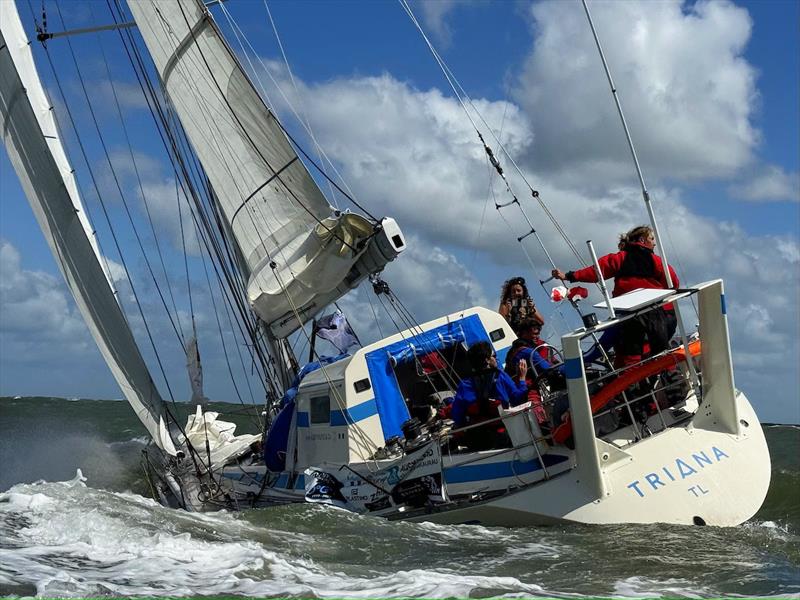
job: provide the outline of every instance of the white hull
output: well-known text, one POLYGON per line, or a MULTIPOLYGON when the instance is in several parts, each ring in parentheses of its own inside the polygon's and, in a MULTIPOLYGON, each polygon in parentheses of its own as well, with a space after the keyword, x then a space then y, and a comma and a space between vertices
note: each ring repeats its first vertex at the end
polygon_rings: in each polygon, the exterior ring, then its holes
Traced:
MULTIPOLYGON (((579 339, 588 335, 583 329, 564 337, 566 390, 548 393, 568 400, 572 437, 543 436, 529 404, 499 414, 513 447, 476 452, 467 450, 447 429, 432 429, 392 450, 380 417, 369 396, 391 396, 380 376, 385 370, 368 370, 369 361, 394 352, 401 359, 409 338, 383 340, 346 359, 308 375, 299 386, 285 448, 285 468, 268 470, 265 455, 245 454, 215 472, 214 480, 205 481, 203 494, 184 493, 183 504, 198 511, 225 507, 235 509, 308 501, 324 502, 379 517, 450 524, 471 523, 498 526, 523 526, 558 522, 601 523, 657 523, 733 526, 750 519, 760 508, 769 487, 771 469, 769 453, 758 418, 746 397, 733 386, 721 281, 697 286, 703 339, 693 360, 702 367, 701 400, 696 395, 678 348, 652 360, 682 375, 682 392, 665 403, 667 389, 652 388, 652 374, 627 373, 600 385, 587 383, 579 339), (619 394, 609 382, 625 383, 630 394, 640 380, 649 393, 611 410, 624 415, 624 405, 636 425, 617 423, 610 433, 597 433, 598 389, 619 394), (631 410, 639 402, 652 402, 646 423, 635 422, 631 410), (328 389, 337 391, 338 411, 326 395, 328 389), (367 460, 363 451, 370 435, 374 441, 367 460), (573 449, 553 440, 574 439, 573 449)), ((498 314, 478 308, 423 325, 421 336, 453 327, 498 333, 505 323, 498 314)), ((509 335, 493 335, 497 354, 508 352, 509 335)), ((403 375, 400 362, 390 370, 403 375)), ((195 478, 191 471, 177 478, 195 478)), ((406 402, 400 393, 396 403, 406 402)))
MULTIPOLYGON (((740 419, 748 424, 736 435, 694 426, 696 417, 670 427, 622 450, 601 440, 597 440, 606 492, 601 498, 587 484, 571 450, 560 446, 552 448, 548 454, 570 457, 563 465, 549 468, 546 479, 541 471, 506 479, 475 480, 448 487, 453 500, 435 506, 385 511, 374 514, 394 520, 428 521, 443 524, 474 524, 515 527, 570 522, 591 524, 640 523, 663 523, 689 525, 735 526, 753 518, 766 496, 770 481, 770 459, 763 431, 745 394, 737 393, 740 419), (466 487, 496 495, 490 499, 482 500, 463 493, 466 487)), ((263 490, 257 506, 305 502, 302 474, 277 474, 274 486, 263 490), (292 479, 295 483, 289 490, 286 486, 292 479)), ((248 508, 248 500, 262 486, 264 467, 238 468, 239 475, 226 478, 231 497, 240 499, 236 508, 248 508)), ((444 471, 471 460, 468 454, 443 459, 444 471)))
POLYGON ((741 392, 737 397, 741 418, 749 423, 738 436, 694 427, 691 420, 684 426, 671 427, 633 446, 625 452, 612 450, 602 469, 607 491, 605 496, 598 498, 582 484, 579 471, 573 470, 550 480, 484 503, 435 514, 410 517, 416 521, 431 521, 444 524, 473 523, 502 526, 526 526, 566 521, 593 524, 636 523, 703 524, 719 526, 735 526, 753 517, 764 501, 770 482, 770 459, 763 431, 748 400, 741 392))

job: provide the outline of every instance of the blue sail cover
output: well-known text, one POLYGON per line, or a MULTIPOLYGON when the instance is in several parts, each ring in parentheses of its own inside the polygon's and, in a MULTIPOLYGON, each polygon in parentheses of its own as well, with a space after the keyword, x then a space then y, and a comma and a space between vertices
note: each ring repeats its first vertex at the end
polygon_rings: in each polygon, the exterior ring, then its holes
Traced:
POLYGON ((401 426, 410 416, 393 369, 394 365, 406 362, 438 350, 443 350, 463 342, 469 346, 480 341, 491 341, 478 315, 471 315, 466 317, 407 338, 371 352, 367 353, 365 357, 385 440, 402 434, 401 426))

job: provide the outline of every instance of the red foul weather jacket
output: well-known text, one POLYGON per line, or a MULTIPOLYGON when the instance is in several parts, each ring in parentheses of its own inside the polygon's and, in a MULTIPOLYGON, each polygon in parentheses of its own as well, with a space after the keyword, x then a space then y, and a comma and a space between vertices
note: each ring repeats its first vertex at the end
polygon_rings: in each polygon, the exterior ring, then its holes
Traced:
MULTIPOLYGON (((668 289, 666 278, 662 261, 652 250, 638 243, 629 243, 622 251, 606 255, 598 259, 599 266, 604 279, 614 278, 615 284, 612 295, 616 297, 639 288, 654 289, 668 289)), ((589 266, 582 269, 566 273, 566 279, 571 282, 584 282, 591 283, 598 282, 594 266, 589 266)), ((679 280, 673 268, 669 266, 674 289, 678 289, 679 285, 679 280)), ((669 310, 671 305, 663 307, 669 310)))

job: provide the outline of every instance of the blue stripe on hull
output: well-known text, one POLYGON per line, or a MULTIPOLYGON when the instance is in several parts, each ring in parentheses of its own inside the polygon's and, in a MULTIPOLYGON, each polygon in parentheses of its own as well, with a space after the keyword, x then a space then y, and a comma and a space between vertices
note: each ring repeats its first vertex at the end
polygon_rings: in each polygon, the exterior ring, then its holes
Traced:
MULTIPOLYGON (((378 414, 378 407, 374 398, 365 401, 346 410, 334 410, 330 411, 330 426, 344 426, 362 421, 378 414)), ((310 420, 309 413, 298 411, 297 416, 297 427, 302 428, 308 428, 310 425, 310 420)), ((326 425, 324 422, 317 425, 326 425)))
MULTIPOLYGON (((444 469, 444 476, 446 483, 465 483, 478 481, 512 477, 542 470, 542 466, 537 458, 531 461, 521 461, 517 460, 498 463, 478 464, 451 467, 444 469)), ((568 456, 558 455, 544 455, 545 466, 550 467, 568 460, 568 456)))

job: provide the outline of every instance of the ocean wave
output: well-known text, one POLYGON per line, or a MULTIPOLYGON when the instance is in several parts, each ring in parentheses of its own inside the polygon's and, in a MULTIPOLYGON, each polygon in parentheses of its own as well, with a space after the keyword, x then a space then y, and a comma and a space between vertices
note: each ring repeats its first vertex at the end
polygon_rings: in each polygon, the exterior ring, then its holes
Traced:
POLYGON ((443 597, 478 595, 540 595, 548 593, 541 585, 523 581, 517 577, 459 572, 457 568, 394 569, 332 563, 327 565, 308 556, 310 543, 323 541, 306 536, 303 552, 280 552, 256 540, 261 536, 268 540, 280 532, 257 526, 230 513, 196 514, 162 508, 152 500, 134 494, 91 489, 79 471, 73 480, 56 483, 19 484, 0 496, 0 527, 16 529, 13 547, 0 549, 0 583, 6 585, 32 585, 38 595, 57 596, 124 595, 276 595, 329 597, 406 596, 443 597))
POLYGON ((639 576, 634 576, 615 582, 613 597, 628 598, 632 597, 641 598, 658 598, 662 597, 679 598, 701 598, 721 595, 711 588, 697 585, 697 583, 678 578, 660 579, 650 579, 639 576))

